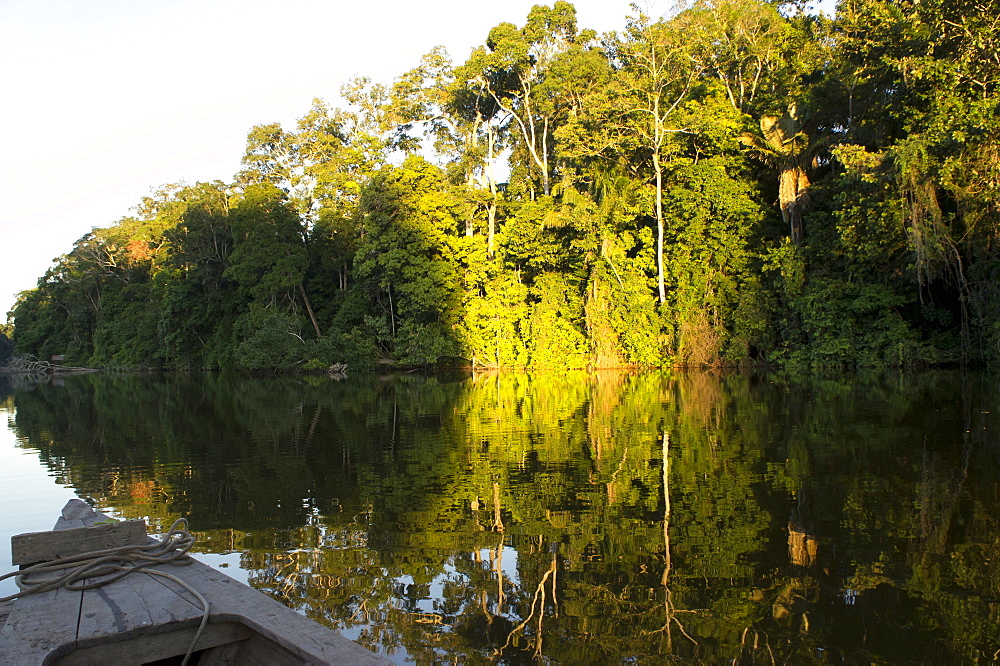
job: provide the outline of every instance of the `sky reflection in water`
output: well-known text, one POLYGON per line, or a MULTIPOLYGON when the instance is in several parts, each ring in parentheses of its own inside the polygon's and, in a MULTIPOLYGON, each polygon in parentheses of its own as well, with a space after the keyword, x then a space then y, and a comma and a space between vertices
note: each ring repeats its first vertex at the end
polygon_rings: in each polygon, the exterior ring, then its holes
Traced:
POLYGON ((163 528, 179 515, 188 516, 207 562, 398 661, 525 662, 538 656, 565 663, 657 662, 668 656, 706 661, 965 661, 991 657, 1000 647, 996 629, 1000 614, 1000 454, 992 432, 998 392, 995 375, 938 371, 807 376, 694 373, 502 374, 445 377, 248 379, 223 375, 70 377, 60 384, 0 388, 0 404, 10 424, 0 435, 0 500, 20 510, 0 527, 4 549, 12 533, 48 528, 72 491, 123 517, 143 516, 163 528))

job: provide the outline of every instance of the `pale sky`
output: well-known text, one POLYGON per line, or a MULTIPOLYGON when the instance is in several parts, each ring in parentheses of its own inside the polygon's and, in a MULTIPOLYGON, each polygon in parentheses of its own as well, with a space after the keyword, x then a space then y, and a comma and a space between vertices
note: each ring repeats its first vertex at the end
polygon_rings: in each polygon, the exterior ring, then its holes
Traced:
MULTIPOLYGON (((386 83, 418 64, 420 57, 437 45, 445 45, 455 62, 463 61, 473 47, 483 43, 491 27, 506 20, 521 26, 531 6, 541 0, 507 0, 502 3, 482 3, 465 0, 281 0, 0 0, 0 127, 5 134, 0 165, 0 322, 13 305, 16 292, 32 288, 57 256, 70 251, 74 242, 93 228, 113 225, 156 186, 178 181, 230 180, 240 167, 247 132, 253 125, 278 121, 291 129, 316 96, 338 107, 340 84, 361 74, 386 83)), ((623 29, 629 0, 581 0, 576 3, 579 25, 602 32, 623 29)))
MULTIPOLYGON (((171 182, 229 181, 239 169, 247 132, 253 125, 278 121, 290 130, 317 96, 338 107, 340 84, 360 74, 386 84, 417 64, 421 56, 439 44, 445 46, 456 63, 464 61, 472 48, 483 43, 491 27, 505 20, 522 26, 531 6, 546 0, 507 0, 495 4, 462 0, 281 0, 0 0, 0 127, 5 134, 0 161, 0 323, 14 303, 16 293, 33 287, 55 258, 71 250, 73 243, 93 228, 113 225, 154 188, 171 182)), ((577 0, 578 26, 603 32, 623 29, 631 0, 577 0)), ((672 2, 640 2, 648 15, 672 2)))

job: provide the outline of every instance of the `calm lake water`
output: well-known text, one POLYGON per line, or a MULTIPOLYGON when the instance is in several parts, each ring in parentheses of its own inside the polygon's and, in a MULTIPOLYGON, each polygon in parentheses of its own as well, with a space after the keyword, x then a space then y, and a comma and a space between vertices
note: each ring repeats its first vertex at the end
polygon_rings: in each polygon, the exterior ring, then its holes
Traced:
POLYGON ((76 495, 119 517, 146 517, 154 528, 166 528, 178 515, 189 518, 203 560, 396 661, 596 664, 682 660, 710 663, 967 663, 1000 658, 1000 376, 972 371, 808 376, 689 373, 511 373, 440 377, 251 379, 227 375, 122 376, 86 375, 38 385, 0 378, 0 505, 0 559, 8 570, 10 534, 50 528, 64 502, 76 495))

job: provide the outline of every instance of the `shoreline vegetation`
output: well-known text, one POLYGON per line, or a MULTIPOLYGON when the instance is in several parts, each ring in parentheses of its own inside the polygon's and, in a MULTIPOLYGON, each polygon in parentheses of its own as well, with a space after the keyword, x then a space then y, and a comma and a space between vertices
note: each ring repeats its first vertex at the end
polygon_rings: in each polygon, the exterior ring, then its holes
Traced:
POLYGON ((499 23, 464 62, 454 62, 440 46, 388 85, 361 78, 343 84, 344 110, 317 99, 293 129, 266 123, 250 129, 242 169, 230 182, 165 185, 138 203, 132 214, 86 234, 39 279, 37 288, 21 293, 0 339, 0 355, 63 356, 74 367, 324 372, 337 363, 357 371, 463 364, 478 368, 722 367, 727 366, 859 367, 994 364, 1000 357, 1000 0, 967 3, 870 0, 839 4, 836 17, 810 15, 803 4, 712 0, 686 3, 661 19, 634 13, 621 33, 599 35, 578 25, 572 4, 535 5, 522 25, 499 23))

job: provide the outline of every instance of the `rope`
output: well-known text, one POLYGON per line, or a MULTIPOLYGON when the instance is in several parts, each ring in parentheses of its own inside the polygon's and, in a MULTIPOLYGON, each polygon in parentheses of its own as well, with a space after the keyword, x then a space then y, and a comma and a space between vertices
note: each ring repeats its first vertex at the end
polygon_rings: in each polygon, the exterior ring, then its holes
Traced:
POLYGON ((12 595, 0 598, 0 603, 12 600, 31 594, 54 590, 64 586, 67 590, 77 591, 97 588, 123 578, 131 573, 143 570, 147 573, 174 581, 195 596, 202 607, 203 615, 197 632, 182 662, 182 666, 186 666, 209 620, 209 603, 202 594, 181 579, 168 573, 148 568, 164 564, 187 565, 193 561, 185 556, 195 543, 195 538, 188 530, 188 521, 184 518, 179 518, 172 525, 169 531, 156 542, 143 546, 123 546, 89 552, 60 559, 56 561, 40 563, 0 576, 0 581, 14 576, 20 591, 12 595), (90 582, 82 582, 94 578, 101 578, 90 582))

